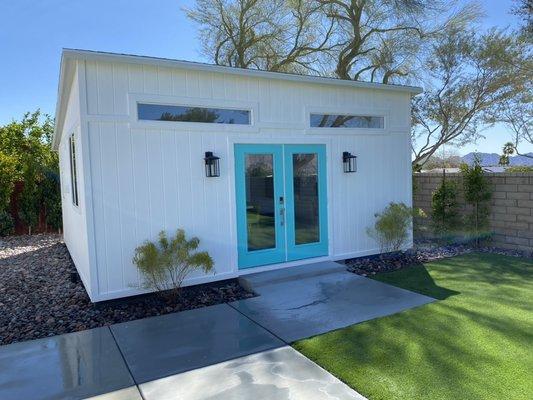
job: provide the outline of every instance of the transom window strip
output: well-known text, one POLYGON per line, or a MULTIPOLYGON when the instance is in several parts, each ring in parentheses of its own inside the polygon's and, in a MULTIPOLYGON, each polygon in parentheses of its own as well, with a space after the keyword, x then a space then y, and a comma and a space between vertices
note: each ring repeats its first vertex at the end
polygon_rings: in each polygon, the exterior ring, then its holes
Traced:
POLYGON ((312 113, 310 116, 310 123, 311 127, 324 128, 359 128, 384 129, 384 117, 376 116, 347 115, 335 114, 316 114, 312 113))
POLYGON ((162 121, 183 122, 218 123, 219 124, 226 124, 251 125, 251 114, 249 110, 214 108, 190 106, 168 105, 140 103, 138 105, 138 120, 162 121))

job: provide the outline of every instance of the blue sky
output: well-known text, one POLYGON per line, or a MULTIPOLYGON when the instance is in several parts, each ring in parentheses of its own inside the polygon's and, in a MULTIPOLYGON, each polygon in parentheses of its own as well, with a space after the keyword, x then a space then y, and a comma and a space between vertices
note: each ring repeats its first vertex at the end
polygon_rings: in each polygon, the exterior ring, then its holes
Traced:
MULTIPOLYGON (((44 1, 26 0, 0 0, 0 53, 2 57, 0 64, 0 125, 15 119, 20 119, 25 112, 39 108, 44 112, 53 115, 55 109, 60 53, 63 47, 128 53, 200 61, 206 61, 199 53, 200 46, 197 37, 197 29, 186 17, 182 9, 193 4, 193 0, 48 0, 44 1)), ((490 0, 482 2, 487 15, 484 23, 486 27, 497 25, 501 27, 516 23, 515 17, 509 14, 512 0, 490 0)), ((498 126, 484 132, 488 138, 460 149, 461 153, 477 150, 487 152, 499 152, 503 143, 510 138, 504 127, 498 126)), ((532 146, 522 150, 533 151, 532 146)))

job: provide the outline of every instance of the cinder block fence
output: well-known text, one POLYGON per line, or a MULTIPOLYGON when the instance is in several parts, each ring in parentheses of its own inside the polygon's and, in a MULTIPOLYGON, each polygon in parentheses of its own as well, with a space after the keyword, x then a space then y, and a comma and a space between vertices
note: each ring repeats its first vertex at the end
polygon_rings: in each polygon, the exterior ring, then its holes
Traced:
MULTIPOLYGON (((493 235, 492 244, 497 247, 518 249, 533 253, 533 173, 487 173, 486 175, 491 184, 493 197, 491 203, 490 226, 493 235)), ((420 173, 414 175, 413 180, 414 190, 413 205, 424 210, 429 217, 431 213, 431 205, 432 195, 441 182, 443 177, 442 173, 420 173)), ((468 211, 462 193, 462 178, 460 173, 446 173, 446 179, 457 180, 460 194, 458 198, 463 215, 468 211)), ((416 222, 428 226, 431 218, 416 222)))

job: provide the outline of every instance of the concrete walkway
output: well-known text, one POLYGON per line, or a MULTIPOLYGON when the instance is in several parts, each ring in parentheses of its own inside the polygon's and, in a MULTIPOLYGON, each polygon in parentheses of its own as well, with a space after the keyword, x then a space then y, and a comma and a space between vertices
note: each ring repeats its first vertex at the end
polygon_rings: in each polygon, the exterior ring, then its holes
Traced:
POLYGON ((260 295, 256 298, 119 324, 107 327, 14 344, 0 347, 0 399, 76 399, 89 398, 103 400, 142 399, 146 400, 269 399, 365 399, 289 346, 292 341, 427 303, 433 299, 344 272, 344 267, 334 263, 320 263, 304 267, 247 276, 242 282, 260 295))

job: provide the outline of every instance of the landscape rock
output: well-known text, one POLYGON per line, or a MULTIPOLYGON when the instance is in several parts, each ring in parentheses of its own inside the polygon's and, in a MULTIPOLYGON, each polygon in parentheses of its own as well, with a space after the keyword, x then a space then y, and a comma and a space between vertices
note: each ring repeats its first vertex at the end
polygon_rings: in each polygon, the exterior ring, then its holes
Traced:
POLYGON ((241 287, 235 279, 208 284, 186 287, 182 289, 179 297, 173 300, 154 294, 145 295, 121 300, 95 304, 91 303, 83 285, 79 279, 74 284, 71 280, 71 274, 77 272, 60 235, 43 234, 28 236, 17 236, 2 238, 0 242, 0 345, 104 326, 127 321, 228 302, 254 296, 241 287))

